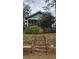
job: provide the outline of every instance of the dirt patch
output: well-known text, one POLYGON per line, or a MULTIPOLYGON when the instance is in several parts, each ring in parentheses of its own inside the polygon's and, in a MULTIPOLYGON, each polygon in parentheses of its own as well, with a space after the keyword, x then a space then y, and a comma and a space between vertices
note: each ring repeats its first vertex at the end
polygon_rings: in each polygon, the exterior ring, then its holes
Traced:
POLYGON ((56 59, 56 49, 54 48, 52 49, 48 49, 48 52, 38 52, 34 53, 29 49, 24 49, 23 52, 23 59, 56 59))
POLYGON ((43 53, 39 54, 27 53, 29 54, 25 54, 23 57, 23 59, 56 59, 56 55, 54 54, 49 53, 51 54, 48 53, 48 54, 43 53))

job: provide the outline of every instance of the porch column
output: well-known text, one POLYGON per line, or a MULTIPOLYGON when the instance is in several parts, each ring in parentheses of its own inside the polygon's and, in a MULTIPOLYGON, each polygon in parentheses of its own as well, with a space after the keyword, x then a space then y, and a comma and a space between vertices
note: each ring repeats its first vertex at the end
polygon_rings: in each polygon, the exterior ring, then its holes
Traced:
POLYGON ((25 23, 28 27, 28 20, 29 19, 25 20, 25 23))

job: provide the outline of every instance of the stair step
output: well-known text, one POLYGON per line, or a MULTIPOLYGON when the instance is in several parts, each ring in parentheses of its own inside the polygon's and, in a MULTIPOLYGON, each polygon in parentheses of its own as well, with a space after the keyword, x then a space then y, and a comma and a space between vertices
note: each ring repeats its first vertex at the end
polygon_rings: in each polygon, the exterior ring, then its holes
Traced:
POLYGON ((44 49, 46 49, 46 46, 35 46, 32 48, 44 49))
POLYGON ((46 45, 46 43, 34 43, 34 45, 46 45))
POLYGON ((46 44, 46 42, 40 42, 42 41, 38 42, 35 42, 35 44, 46 44))
POLYGON ((41 48, 46 48, 46 46, 40 46, 37 45, 33 47, 38 47, 36 48, 41 47, 39 48, 43 47, 41 48))
POLYGON ((47 42, 44 40, 37 40, 34 42, 47 42))
POLYGON ((47 44, 33 44, 36 45, 41 46, 45 46, 47 44))
POLYGON ((35 42, 35 44, 46 44, 46 42, 35 42))
POLYGON ((41 40, 37 39, 34 41, 46 41, 42 39, 41 40))
POLYGON ((46 52, 47 51, 46 44, 46 40, 44 36, 40 36, 34 39, 36 40, 33 41, 33 45, 32 48, 33 52, 46 52))
POLYGON ((40 49, 37 48, 33 49, 33 51, 40 52, 46 52, 48 50, 46 49, 40 49))

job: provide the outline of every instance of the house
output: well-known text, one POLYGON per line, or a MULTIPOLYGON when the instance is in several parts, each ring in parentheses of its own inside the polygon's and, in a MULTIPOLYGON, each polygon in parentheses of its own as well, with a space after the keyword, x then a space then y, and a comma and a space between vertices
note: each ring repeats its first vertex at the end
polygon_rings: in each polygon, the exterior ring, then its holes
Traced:
POLYGON ((27 26, 30 25, 39 25, 40 19, 41 21, 40 17, 42 16, 42 12, 40 11, 37 12, 33 14, 28 17, 25 17, 25 23, 27 26))
MULTIPOLYGON (((42 17, 43 12, 39 11, 33 14, 28 17, 27 18, 26 16, 24 21, 26 26, 33 25, 39 25, 41 20, 41 15, 42 17)), ((53 31, 55 32, 56 30, 56 22, 52 23, 51 27, 53 28, 46 28, 46 30, 43 30, 47 32, 48 32, 52 30, 53 31)))

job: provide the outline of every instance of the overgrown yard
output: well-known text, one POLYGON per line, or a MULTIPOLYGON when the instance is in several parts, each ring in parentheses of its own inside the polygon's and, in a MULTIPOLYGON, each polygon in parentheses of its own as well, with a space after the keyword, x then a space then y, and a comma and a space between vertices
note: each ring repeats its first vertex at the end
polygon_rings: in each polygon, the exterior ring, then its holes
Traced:
POLYGON ((47 33, 43 34, 24 34, 23 37, 24 35, 23 40, 24 41, 23 44, 25 46, 31 45, 30 46, 32 45, 32 42, 36 37, 39 38, 39 36, 45 36, 47 42, 46 42, 48 46, 49 46, 53 45, 54 47, 55 48, 50 48, 46 51, 49 51, 45 53, 38 53, 36 54, 32 53, 32 50, 27 48, 28 49, 24 48, 23 51, 23 59, 56 59, 56 47, 55 49, 56 45, 56 33, 47 33))
POLYGON ((23 45, 31 45, 33 39, 34 41, 35 37, 40 36, 45 36, 47 41, 48 46, 49 45, 53 45, 56 46, 56 33, 48 33, 44 34, 24 34, 23 37, 23 45))

